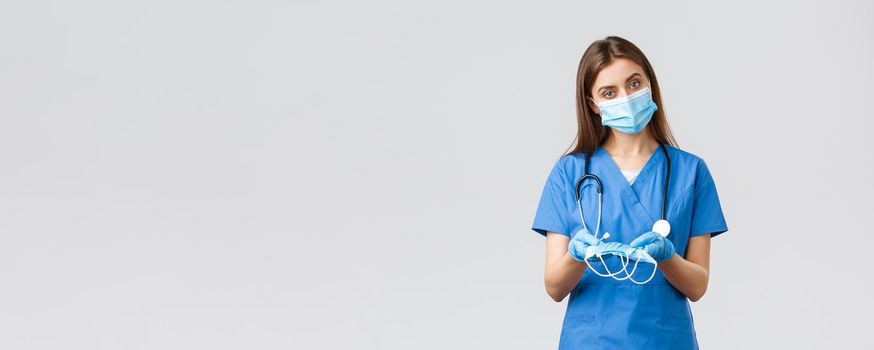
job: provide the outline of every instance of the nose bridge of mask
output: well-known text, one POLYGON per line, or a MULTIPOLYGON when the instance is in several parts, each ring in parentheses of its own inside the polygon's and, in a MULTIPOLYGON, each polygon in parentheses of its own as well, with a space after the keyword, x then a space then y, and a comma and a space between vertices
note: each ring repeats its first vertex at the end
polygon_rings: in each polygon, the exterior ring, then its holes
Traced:
POLYGON ((650 89, 649 87, 645 87, 639 91, 633 93, 626 96, 613 99, 605 101, 598 103, 599 108, 608 108, 614 106, 632 102, 640 100, 641 97, 649 93, 650 89))

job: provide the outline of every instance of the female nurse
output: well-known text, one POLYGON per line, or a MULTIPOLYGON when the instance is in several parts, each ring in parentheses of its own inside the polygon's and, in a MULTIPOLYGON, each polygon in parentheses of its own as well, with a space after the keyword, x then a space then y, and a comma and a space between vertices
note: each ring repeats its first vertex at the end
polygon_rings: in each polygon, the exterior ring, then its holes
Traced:
POLYGON ((669 127, 653 67, 638 47, 623 38, 611 36, 592 43, 582 56, 577 73, 576 99, 578 131, 574 148, 556 161, 545 183, 532 227, 534 231, 546 237, 545 287, 551 298, 558 302, 570 295, 559 339, 559 349, 698 349, 689 301, 698 301, 707 290, 711 238, 728 230, 712 176, 702 158, 678 148, 669 127), (589 270, 596 268, 601 275, 622 268, 622 261, 614 256, 588 267, 584 254, 588 247, 617 242, 647 252, 657 265, 641 263, 634 271, 637 280, 645 280, 654 273, 649 283, 638 284, 628 279, 603 277, 589 270), (585 174, 587 158, 589 171, 602 181, 601 210, 599 214, 597 185, 590 180, 580 187, 579 209, 575 193, 577 180, 585 174), (666 238, 653 231, 653 224, 662 217, 665 177, 669 180, 664 216, 670 225, 670 233, 666 238))

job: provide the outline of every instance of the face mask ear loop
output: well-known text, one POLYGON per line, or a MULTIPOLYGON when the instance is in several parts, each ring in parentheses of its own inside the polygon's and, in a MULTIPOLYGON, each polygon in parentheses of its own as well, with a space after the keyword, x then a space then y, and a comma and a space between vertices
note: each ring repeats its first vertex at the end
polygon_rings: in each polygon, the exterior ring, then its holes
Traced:
POLYGON ((616 276, 621 272, 626 269, 628 261, 627 258, 624 261, 622 255, 617 254, 613 254, 618 256, 621 262, 623 262, 623 267, 621 270, 617 270, 615 273, 610 272, 609 267, 608 269, 607 265, 603 259, 603 256, 598 255, 600 260, 603 265, 604 265, 605 269, 608 273, 608 275, 601 277, 611 277, 615 279, 615 275, 616 276))
POLYGON ((653 278, 657 271, 657 263, 654 263, 653 273, 651 275, 646 281, 640 282, 632 278, 630 278, 628 279, 637 284, 645 284, 647 283, 653 278))
POLYGON ((627 279, 629 276, 627 270, 627 266, 631 259, 626 257, 623 261, 623 256, 619 256, 621 261, 623 262, 623 266, 622 269, 618 270, 616 274, 613 277, 615 280, 620 281, 627 279), (625 272, 626 275, 623 277, 615 277, 618 276, 620 272, 625 272))
POLYGON ((590 258, 594 256, 594 254, 590 255, 590 249, 594 249, 594 246, 590 246, 587 250, 586 257, 584 260, 587 266, 587 269, 592 271, 591 272, 601 277, 610 277, 610 275, 606 274, 602 274, 599 272, 590 264, 589 259, 590 258))
MULTIPOLYGON (((627 266, 627 261, 621 254, 613 253, 611 254, 614 255, 619 258, 621 265, 622 263, 622 268, 617 270, 616 273, 612 274, 611 277, 616 280, 620 280, 622 279, 615 277, 619 275, 619 273, 625 270, 625 266, 627 266)), ((606 264, 605 267, 606 269, 606 264)))
MULTIPOLYGON (((645 284, 647 283, 653 278, 657 271, 658 262, 656 262, 653 258, 653 265, 654 265, 652 274, 651 275, 646 281, 640 282, 632 278, 629 278, 631 281, 637 284, 645 284)), ((641 253, 647 255, 645 256, 649 256, 647 253, 642 251, 641 253)), ((650 259, 652 259, 651 256, 650 259)))
POLYGON ((604 261, 603 257, 599 254, 598 257, 608 273, 606 274, 602 274, 592 267, 592 265, 590 264, 588 259, 584 259, 588 267, 592 272, 601 277, 611 277, 615 276, 615 273, 610 273, 609 269, 604 261))
MULTIPOLYGON (((630 279, 634 272, 635 272, 640 260, 639 259, 635 259, 635 263, 633 267, 631 272, 628 272, 626 266, 627 268, 627 264, 623 269, 623 272, 625 272, 627 276, 620 278, 615 278, 614 276, 614 279, 621 281, 621 280, 630 279)), ((627 257, 627 252, 626 255, 627 257)))
MULTIPOLYGON (((598 272, 595 268, 594 269, 587 258, 585 261, 588 268, 592 272, 601 277, 612 277, 612 275, 608 274, 602 274, 598 272)), ((603 264, 603 259, 601 259, 601 260, 603 264)), ((606 269, 606 264, 605 267, 606 269)))

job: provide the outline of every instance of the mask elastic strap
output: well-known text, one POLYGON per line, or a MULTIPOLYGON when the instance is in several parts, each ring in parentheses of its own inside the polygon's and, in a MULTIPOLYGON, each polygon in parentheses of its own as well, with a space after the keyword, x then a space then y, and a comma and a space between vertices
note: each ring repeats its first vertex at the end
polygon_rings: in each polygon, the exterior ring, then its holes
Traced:
POLYGON ((623 268, 623 272, 625 272, 627 276, 619 278, 614 277, 615 280, 621 281, 627 279, 631 279, 631 277, 636 270, 637 267, 640 261, 639 259, 634 259, 635 263, 633 267, 631 272, 628 272, 626 268, 623 268))
POLYGON ((589 259, 595 255, 591 253, 593 251, 594 247, 595 246, 590 246, 587 248, 586 255, 584 261, 586 263, 587 267, 588 270, 597 275, 603 277, 609 277, 609 275, 602 274, 599 272, 590 264, 589 259))
POLYGON ((653 271, 650 277, 644 281, 640 282, 629 276, 629 280, 637 284, 645 284, 652 280, 655 275, 657 271, 658 262, 655 261, 649 254, 644 251, 640 251, 641 254, 645 254, 650 259, 652 259, 653 263, 653 271))
POLYGON ((627 266, 631 259, 629 258, 627 259, 628 263, 627 263, 623 264, 623 268, 617 272, 616 276, 611 277, 618 281, 622 281, 629 278, 630 277, 629 273, 628 275, 627 266), (619 272, 625 272, 626 275, 623 277, 617 277, 619 272))
POLYGON ((587 258, 585 261, 588 268, 591 272, 601 277, 612 277, 612 275, 608 274, 602 274, 595 269, 589 262, 587 258))
POLYGON ((612 254, 618 256, 623 265, 621 270, 618 270, 614 273, 610 272, 610 271, 602 256, 600 255, 598 256, 602 264, 604 265, 605 269, 608 273, 608 275, 601 277, 610 277, 615 279, 615 276, 619 274, 621 272, 626 270, 628 262, 630 260, 626 254, 624 260, 622 255, 614 253, 612 254))
MULTIPOLYGON (((620 274, 619 273, 623 271, 627 271, 629 261, 630 263, 632 259, 628 257, 628 254, 623 255, 614 253, 612 254, 615 255, 619 258, 619 262, 623 263, 622 264, 622 269, 620 270, 616 270, 616 273, 609 275, 615 279, 616 279, 616 276, 620 274)), ((608 273, 611 270, 607 269, 607 265, 606 262, 605 264, 603 258, 600 263, 604 264, 604 268, 608 273)))
MULTIPOLYGON (((598 271, 590 264, 589 259, 589 258, 593 256, 589 256, 584 260, 589 269, 590 270, 597 275, 601 277, 611 277, 615 276, 618 272, 617 270, 617 273, 611 273, 607 267, 607 266, 602 256, 599 253, 598 257, 607 272, 607 274, 603 274, 598 271)), ((592 248, 591 245, 590 248, 592 248)))

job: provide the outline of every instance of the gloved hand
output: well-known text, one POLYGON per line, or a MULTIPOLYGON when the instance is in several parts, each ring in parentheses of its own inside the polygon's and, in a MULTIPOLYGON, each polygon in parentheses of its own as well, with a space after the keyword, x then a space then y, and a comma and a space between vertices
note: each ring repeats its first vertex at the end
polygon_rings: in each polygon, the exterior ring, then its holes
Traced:
POLYGON ((654 231, 649 231, 634 239, 629 245, 634 248, 641 249, 648 253, 652 258, 658 262, 669 260, 676 253, 675 248, 671 241, 654 231))
POLYGON ((576 232, 570 241, 568 247, 568 252, 573 259, 579 262, 585 262, 585 257, 586 251, 589 246, 595 246, 600 244, 601 242, 590 233, 587 229, 583 228, 576 232))

